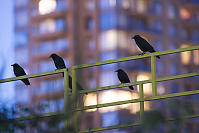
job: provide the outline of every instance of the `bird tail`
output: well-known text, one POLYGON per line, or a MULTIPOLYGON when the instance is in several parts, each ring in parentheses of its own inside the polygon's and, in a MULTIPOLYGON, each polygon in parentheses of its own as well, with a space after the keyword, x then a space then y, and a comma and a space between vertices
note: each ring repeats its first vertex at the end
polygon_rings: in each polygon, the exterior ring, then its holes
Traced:
POLYGON ((28 79, 22 79, 22 81, 23 81, 25 85, 30 85, 30 83, 28 79))
POLYGON ((133 90, 134 90, 133 86, 129 86, 130 89, 133 90))
POLYGON ((160 59, 160 56, 156 56, 156 58, 160 59))
MULTIPOLYGON (((154 49, 148 52, 152 53, 157 51, 154 50, 154 49)), ((160 56, 156 56, 156 58, 160 59, 160 56)))

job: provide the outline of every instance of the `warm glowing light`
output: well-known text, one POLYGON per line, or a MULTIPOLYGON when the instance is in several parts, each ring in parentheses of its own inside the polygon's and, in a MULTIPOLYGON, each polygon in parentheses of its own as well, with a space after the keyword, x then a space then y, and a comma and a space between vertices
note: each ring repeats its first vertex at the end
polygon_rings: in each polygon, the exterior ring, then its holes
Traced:
POLYGON ((102 32, 101 35, 101 41, 100 39, 101 43, 101 49, 104 50, 112 50, 116 48, 117 44, 117 31, 115 30, 108 30, 110 31, 102 32))
POLYGON ((194 57, 194 63, 195 65, 199 65, 199 50, 195 50, 193 51, 194 57))
MULTIPOLYGON (((143 73, 139 73, 137 76, 137 81, 149 80, 151 75, 148 73, 147 73, 141 72, 143 73)), ((146 84, 143 85, 144 95, 151 95, 152 93, 152 84, 150 83, 146 84)), ((139 86, 137 87, 138 89, 139 92, 139 86)))
MULTIPOLYGON (((109 91, 105 91, 101 93, 100 92, 99 98, 99 102, 100 104, 113 102, 117 101, 117 91, 115 90, 107 90, 109 91)), ((111 107, 106 107, 98 109, 100 110, 98 111, 102 113, 115 111, 117 110, 117 107, 115 106, 109 106, 111 107)))
POLYGON ((40 0, 39 3, 39 13, 43 15, 43 14, 47 14, 53 12, 56 8, 56 0, 40 0))
POLYGON ((181 9, 180 10, 180 15, 182 19, 188 19, 192 16, 191 15, 188 10, 187 10, 183 8, 181 9))
POLYGON ((128 0, 123 0, 122 3, 123 8, 125 9, 129 9, 130 8, 130 4, 128 0))
POLYGON ((54 20, 52 19, 47 19, 41 23, 40 26, 40 32, 43 33, 50 32, 54 32, 56 29, 56 24, 54 20))
MULTIPOLYGON (((186 65, 190 63, 191 55, 191 51, 185 51, 187 52, 182 52, 181 55, 181 60, 184 65, 186 65)), ((184 44, 180 47, 183 48, 188 47, 191 45, 184 44)))
MULTIPOLYGON (((107 90, 109 91, 105 91, 101 93, 100 92, 99 99, 99 103, 101 104, 115 102, 120 101, 129 100, 133 99, 131 92, 123 90, 107 90)), ((101 108, 99 110, 101 113, 115 111, 121 109, 130 109, 131 105, 132 104, 122 104, 124 105, 114 106, 113 106, 101 108)))
POLYGON ((144 0, 138 0, 137 3, 137 12, 141 13, 145 12, 146 8, 146 1, 144 0))
POLYGON ((157 92, 160 96, 161 95, 165 93, 165 89, 164 86, 160 85, 159 87, 158 85, 157 92))
MULTIPOLYGON (((90 93, 84 96, 84 106, 95 105, 97 104, 97 95, 94 93, 90 93)), ((89 112, 95 111, 98 109, 94 108, 96 109, 91 109, 85 111, 89 112)))

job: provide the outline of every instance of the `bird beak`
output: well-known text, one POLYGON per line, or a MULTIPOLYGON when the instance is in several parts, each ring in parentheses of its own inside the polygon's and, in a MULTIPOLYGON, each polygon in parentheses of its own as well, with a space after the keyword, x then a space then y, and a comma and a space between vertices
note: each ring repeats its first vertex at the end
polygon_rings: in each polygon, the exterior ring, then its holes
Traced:
POLYGON ((133 39, 134 39, 134 37, 130 38, 133 39))
POLYGON ((10 66, 15 66, 13 64, 10 66))
POLYGON ((114 71, 117 72, 117 71, 118 70, 114 71))

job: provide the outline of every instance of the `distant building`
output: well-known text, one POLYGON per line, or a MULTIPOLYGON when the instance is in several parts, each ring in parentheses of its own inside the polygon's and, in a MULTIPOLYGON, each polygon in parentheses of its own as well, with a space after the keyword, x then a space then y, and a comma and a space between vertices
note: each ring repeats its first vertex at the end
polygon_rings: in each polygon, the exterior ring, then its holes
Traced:
MULTIPOLYGON (((48 58, 51 53, 56 53, 64 58, 68 68, 73 65, 82 64, 136 55, 140 53, 135 43, 131 38, 134 34, 139 34, 146 38, 154 47, 158 51, 180 48, 199 44, 199 6, 197 1, 191 0, 131 0, 35 0, 15 0, 15 31, 16 37, 15 43, 16 57, 16 61, 26 68, 29 73, 37 73, 55 70, 52 60, 48 58)), ((110 85, 119 84, 119 82, 114 71, 119 68, 124 69, 129 75, 132 82, 142 80, 150 79, 150 59, 143 59, 141 60, 131 61, 85 69, 78 73, 78 81, 82 84, 84 88, 92 88, 110 85)), ((63 78, 59 75, 54 76, 48 76, 41 78, 31 79, 31 89, 26 87, 20 83, 16 85, 16 89, 21 95, 23 91, 24 96, 19 99, 19 103, 25 104, 36 105, 46 103, 50 104, 48 111, 55 111, 63 108, 63 91, 63 78)), ((82 129, 93 127, 105 126, 135 121, 125 118, 124 112, 129 115, 137 116, 139 112, 139 105, 132 104, 115 107, 89 110, 89 113, 84 113, 82 119, 88 119, 94 123, 80 125, 82 129), (109 115, 109 120, 106 119, 109 115)), ((157 71, 158 77, 175 75, 192 71, 195 71, 199 64, 199 50, 192 52, 187 52, 180 54, 175 54, 168 56, 161 56, 161 60, 157 60, 157 71)), ((111 102, 121 100, 126 100, 139 97, 138 89, 132 92, 127 89, 118 89, 114 90, 104 91, 100 93, 91 93, 85 97, 85 105, 111 102)), ((196 81, 192 80, 188 82, 183 80, 185 82, 179 81, 158 84, 158 94, 162 94, 181 91, 188 89, 194 89, 199 85, 196 81)), ((151 96, 151 85, 144 85, 144 92, 146 96, 151 96)), ((151 110, 153 105, 149 102, 145 103, 145 110, 151 110)))

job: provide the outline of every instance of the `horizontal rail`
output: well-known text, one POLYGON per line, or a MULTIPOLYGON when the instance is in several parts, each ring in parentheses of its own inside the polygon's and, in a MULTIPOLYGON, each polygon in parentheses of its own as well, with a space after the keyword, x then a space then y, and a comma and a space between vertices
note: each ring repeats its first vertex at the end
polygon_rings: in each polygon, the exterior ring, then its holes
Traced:
POLYGON ((156 52, 142 55, 133 56, 121 58, 109 60, 103 61, 98 62, 94 63, 83 64, 81 65, 72 66, 72 69, 78 69, 90 67, 102 65, 114 63, 126 61, 138 59, 149 57, 151 57, 153 55, 157 56, 159 55, 163 55, 176 53, 188 51, 194 50, 198 50, 199 48, 199 46, 197 45, 195 46, 193 46, 185 48, 174 49, 165 51, 156 52))
MULTIPOLYGON (((135 122, 133 123, 123 124, 111 126, 106 127, 96 128, 90 129, 91 132, 94 132, 101 131, 114 129, 123 128, 134 126, 138 126, 142 124, 142 122, 135 122)), ((195 114, 195 115, 179 116, 181 119, 186 119, 195 118, 199 117, 199 114, 195 114)), ((171 117, 170 118, 166 118, 166 121, 173 121, 177 120, 177 118, 171 117)), ((89 130, 82 130, 84 131, 80 131, 79 133, 89 133, 89 130)))
MULTIPOLYGON (((117 88, 127 87, 132 85, 136 85, 143 84, 152 83, 152 80, 142 80, 144 81, 139 81, 135 82, 122 84, 109 86, 97 88, 90 89, 84 90, 79 91, 80 94, 84 94, 87 93, 100 91, 112 89, 117 88)), ((199 76, 199 73, 195 72, 193 73, 183 74, 172 76, 165 77, 161 78, 159 78, 155 81, 160 82, 165 81, 178 79, 191 77, 195 76, 199 76)))
POLYGON ((0 79, 0 83, 8 82, 13 81, 20 80, 26 78, 32 78, 44 76, 56 74, 61 73, 67 70, 65 69, 59 69, 61 70, 57 70, 45 72, 34 74, 27 75, 21 76, 10 78, 4 79, 0 79))
POLYGON ((0 122, 11 122, 22 121, 36 119, 40 118, 41 120, 41 118, 50 117, 61 115, 64 115, 64 111, 61 111, 57 112, 53 112, 40 114, 29 116, 23 116, 19 118, 8 119, 4 120, 0 120, 0 122))
POLYGON ((112 102, 110 103, 100 104, 87 106, 81 107, 76 108, 76 111, 81 111, 91 109, 97 108, 101 108, 111 106, 121 105, 123 104, 134 103, 146 101, 158 100, 161 99, 172 98, 181 96, 185 96, 190 95, 199 94, 199 90, 193 90, 195 91, 190 91, 175 93, 162 95, 158 96, 154 96, 145 98, 142 100, 139 99, 141 98, 128 100, 122 101, 112 102))

